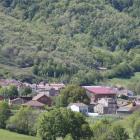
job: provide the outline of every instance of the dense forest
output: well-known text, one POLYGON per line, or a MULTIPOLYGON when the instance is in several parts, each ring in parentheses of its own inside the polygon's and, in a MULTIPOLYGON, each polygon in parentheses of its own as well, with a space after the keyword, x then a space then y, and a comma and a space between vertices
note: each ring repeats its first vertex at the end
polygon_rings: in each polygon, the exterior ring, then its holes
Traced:
MULTIPOLYGON (((140 71, 140 7, 140 0, 67 0, 0 0, 0 63, 6 65, 13 67, 24 68, 29 68, 34 75, 42 79, 55 81, 80 85, 84 85, 95 84, 103 80, 115 77, 123 77, 140 71), (105 67, 110 70, 99 74, 96 70, 97 67, 105 67)), ((0 77, 6 76, 6 71, 1 67, 0 77)), ((14 77, 14 75, 18 79, 17 75, 10 74, 14 77)))

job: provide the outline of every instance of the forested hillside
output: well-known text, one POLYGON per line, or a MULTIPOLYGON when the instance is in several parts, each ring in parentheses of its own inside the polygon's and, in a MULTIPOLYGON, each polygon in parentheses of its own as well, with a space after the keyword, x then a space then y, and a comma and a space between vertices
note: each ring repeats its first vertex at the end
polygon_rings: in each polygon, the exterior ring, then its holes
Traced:
MULTIPOLYGON (((52 78, 56 81, 81 85, 95 84, 100 80, 116 77, 124 77, 127 75, 140 71, 140 4, 140 0, 0 0, 0 63, 16 67, 24 68, 28 67, 35 75, 45 79, 52 78), (94 70, 99 66, 106 67, 111 70, 103 73, 99 73, 94 70)), ((5 76, 2 72, 0 76, 5 76)))

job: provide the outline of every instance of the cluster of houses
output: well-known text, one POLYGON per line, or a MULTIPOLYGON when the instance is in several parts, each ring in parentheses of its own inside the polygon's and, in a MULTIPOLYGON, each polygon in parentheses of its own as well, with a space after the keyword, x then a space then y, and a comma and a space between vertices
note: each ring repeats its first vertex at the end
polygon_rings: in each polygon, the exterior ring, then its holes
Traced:
MULTIPOLYGON (((51 84, 44 82, 40 82, 39 84, 35 84, 23 83, 19 81, 17 81, 14 79, 1 79, 0 85, 3 87, 7 87, 11 85, 12 85, 16 86, 18 91, 21 92, 19 91, 23 90, 24 86, 30 86, 30 87, 32 90, 33 91, 37 94, 34 98, 30 97, 15 97, 17 96, 12 97, 8 97, 8 103, 11 104, 19 104, 25 106, 29 105, 35 108, 43 109, 43 106, 47 106, 45 105, 51 106, 51 103, 52 101, 50 97, 54 96, 58 96, 60 94, 60 90, 66 87, 65 86, 63 83, 59 84, 51 84)), ((1 94, 0 96, 0 100, 4 100, 4 99, 1 94)))
MULTIPOLYGON (((89 105, 85 105, 84 103, 70 103, 67 107, 74 111, 80 112, 83 114, 92 113, 111 114, 130 114, 137 110, 140 110, 140 105, 139 98, 138 96, 134 96, 132 91, 126 90, 123 86, 116 84, 118 85, 112 86, 114 87, 108 86, 107 87, 101 86, 81 86, 85 89, 89 96, 91 100, 89 105), (116 101, 118 100, 116 99, 122 95, 122 94, 131 99, 131 101, 126 103, 116 101)), ((11 104, 22 104, 20 105, 25 106, 29 105, 33 107, 34 108, 43 109, 45 105, 51 106, 52 102, 51 98, 49 97, 56 96, 61 96, 60 94, 60 90, 66 87, 63 83, 59 84, 51 84, 44 82, 40 82, 39 84, 35 84, 23 83, 22 82, 10 79, 1 79, 0 85, 5 86, 14 85, 17 87, 18 91, 21 91, 24 87, 25 86, 30 86, 32 90, 32 91, 36 92, 36 96, 34 98, 30 97, 16 97, 16 96, 8 98, 8 103, 11 104)), ((0 94, 0 100, 4 100, 4 99, 0 94)))
POLYGON ((112 91, 110 87, 96 86, 82 86, 85 88, 91 99, 91 101, 89 105, 86 105, 82 103, 73 103, 69 104, 67 108, 71 108, 71 110, 80 112, 84 114, 91 113, 111 114, 132 114, 134 111, 139 110, 140 112, 140 104, 139 99, 137 96, 133 96, 133 95, 132 91, 126 90, 124 90, 124 87, 120 85, 116 84, 112 91), (128 98, 133 100, 131 101, 126 103, 120 102, 117 101, 118 96, 120 96, 120 94, 126 94, 130 96, 132 98, 128 98))

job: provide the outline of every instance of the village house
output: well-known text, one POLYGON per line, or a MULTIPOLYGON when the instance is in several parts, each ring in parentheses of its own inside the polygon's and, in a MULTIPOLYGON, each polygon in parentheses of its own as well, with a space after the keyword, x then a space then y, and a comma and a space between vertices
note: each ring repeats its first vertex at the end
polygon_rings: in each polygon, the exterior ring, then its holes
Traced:
POLYGON ((30 101, 23 104, 21 105, 25 106, 29 105, 33 107, 34 108, 43 109, 43 107, 49 105, 47 106, 51 106, 51 104, 52 100, 45 94, 39 94, 36 96, 31 100, 30 101))
POLYGON ((44 104, 40 102, 35 100, 30 100, 32 101, 27 102, 21 105, 24 106, 29 106, 29 105, 35 109, 44 109, 45 104, 44 104))
POLYGON ((59 84, 54 84, 42 82, 40 82, 37 86, 37 90, 39 90, 45 88, 43 89, 49 88, 53 88, 54 89, 56 94, 60 94, 60 90, 65 88, 65 85, 63 83, 59 84))
POLYGON ((106 71, 108 69, 104 67, 97 67, 96 71, 97 70, 99 72, 106 71))
POLYGON ((128 96, 134 96, 134 93, 132 91, 128 90, 116 90, 117 96, 120 97, 122 93, 123 94, 125 95, 128 96), (126 95, 126 94, 127 94, 128 95, 126 95))
POLYGON ((86 90, 89 95, 92 99, 95 99, 95 101, 98 101, 98 99, 103 98, 111 98, 116 99, 116 93, 113 91, 104 87, 100 86, 83 86, 86 90))
POLYGON ((11 96, 12 97, 8 97, 8 102, 9 106, 11 104, 19 104, 19 105, 27 102, 33 99, 31 98, 33 97, 23 97, 11 96))
POLYGON ((95 102, 95 99, 90 99, 90 104, 88 106, 88 111, 92 113, 94 112, 94 108, 97 104, 97 102, 95 102))
POLYGON ((24 88, 24 84, 21 82, 14 79, 1 79, 0 85, 3 87, 7 87, 11 85, 13 85, 17 87, 17 89, 19 92, 24 88))
POLYGON ((118 108, 116 112, 118 114, 124 115, 128 115, 131 114, 135 111, 140 111, 140 104, 138 104, 135 102, 129 102, 125 104, 123 104, 120 108, 119 106, 119 110, 118 108))
POLYGON ((117 84, 114 86, 119 90, 124 90, 126 88, 124 86, 117 84))
POLYGON ((52 100, 45 94, 39 94, 32 99, 33 100, 34 100, 42 103, 46 105, 51 106, 51 104, 52 100))
POLYGON ((87 114, 88 112, 88 106, 86 104, 82 103, 71 103, 66 107, 69 108, 73 111, 80 112, 83 114, 87 114))
POLYGON ((50 97, 51 96, 55 96, 55 89, 51 87, 40 87, 40 89, 38 89, 39 94, 45 94, 50 97))
POLYGON ((94 112, 98 113, 107 114, 116 114, 117 107, 117 103, 114 99, 110 98, 102 98, 98 100, 98 104, 94 107, 94 112))

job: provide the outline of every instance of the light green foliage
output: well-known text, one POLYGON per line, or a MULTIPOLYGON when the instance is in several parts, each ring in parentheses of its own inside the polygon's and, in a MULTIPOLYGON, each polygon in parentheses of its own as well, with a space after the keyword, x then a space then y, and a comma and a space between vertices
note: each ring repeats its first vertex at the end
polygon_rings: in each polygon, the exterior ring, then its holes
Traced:
POLYGON ((43 139, 50 140, 54 140, 57 138, 55 137, 60 137, 64 138, 66 137, 70 139, 72 138, 74 140, 79 140, 82 138, 86 138, 91 136, 91 132, 88 124, 85 120, 85 117, 80 113, 73 112, 69 109, 65 109, 67 108, 63 109, 59 109, 48 112, 50 113, 41 114, 38 126, 38 135, 43 139), (68 135, 69 133, 69 137, 68 135))
POLYGON ((135 95, 139 95, 140 93, 140 82, 138 81, 134 82, 130 83, 132 84, 128 84, 128 89, 133 91, 135 95))
POLYGON ((87 104, 91 103, 90 102, 90 98, 86 92, 85 88, 73 85, 68 85, 65 89, 61 90, 60 102, 60 106, 66 107, 69 103, 74 103, 79 102, 87 104))
POLYGON ((119 125, 113 125, 112 127, 111 136, 110 136, 112 140, 125 140, 129 139, 129 136, 125 130, 125 128, 121 125, 117 124, 119 125))
POLYGON ((9 122, 8 120, 6 128, 11 131, 17 132, 23 134, 31 135, 35 136, 36 134, 36 127, 37 119, 39 115, 38 113, 33 111, 32 107, 28 106, 29 107, 23 107, 25 108, 21 107, 20 109, 14 116, 10 117, 9 122))
POLYGON ((18 96, 18 92, 17 87, 13 86, 15 85, 11 85, 8 87, 2 87, 0 90, 0 95, 1 93, 4 97, 4 92, 6 96, 6 98, 7 98, 11 96, 18 96))
POLYGON ((64 140, 73 140, 72 136, 70 135, 72 134, 67 134, 64 140))
POLYGON ((31 94, 32 90, 30 87, 31 86, 25 86, 23 90, 21 91, 20 95, 22 96, 26 96, 26 98, 28 94, 31 94))
POLYGON ((96 139, 103 140, 126 140, 130 137, 129 136, 126 132, 124 127, 122 125, 118 124, 117 125, 112 123, 112 122, 106 119, 102 119, 104 120, 99 121, 91 126, 91 130, 93 135, 93 140, 98 140, 96 139))
POLYGON ((136 137, 140 138, 140 118, 138 118, 135 123, 133 127, 134 138, 135 137, 136 139, 136 137))
MULTIPOLYGON (((96 85, 101 80, 117 77, 125 77, 135 72, 139 72, 140 66, 140 48, 139 50, 140 42, 140 37, 139 39, 140 29, 139 27, 140 23, 139 14, 140 4, 139 0, 86 0, 81 1, 73 0, 70 1, 66 0, 34 0, 30 1, 4 0, 0 0, 0 6, 3 7, 0 11, 0 32, 2 35, 0 41, 0 63, 20 67, 30 67, 31 69, 29 75, 33 73, 36 75, 49 81, 62 82, 80 85, 88 85, 92 84, 96 85), (92 71, 99 67, 99 66, 111 69, 110 71, 98 74, 92 71), (53 61, 50 64, 49 61, 53 61)), ((17 74, 8 73, 10 71, 7 67, 6 72, 0 72, 0 77, 13 77, 17 74)))
POLYGON ((10 116, 10 109, 9 105, 5 102, 4 101, 0 101, 0 128, 3 128, 3 130, 6 126, 6 122, 10 116))
POLYGON ((7 97, 12 96, 18 96, 18 92, 17 87, 13 86, 15 85, 10 85, 7 89, 7 96, 6 94, 7 97))
POLYGON ((133 112, 129 119, 129 124, 131 128, 133 128, 137 120, 140 116, 140 112, 138 111, 134 111, 136 112, 133 112))
MULTIPOLYGON (((0 4, 2 8, 0 12, 0 32, 2 35, 0 41, 0 57, 1 63, 21 67, 31 67, 32 72, 42 78, 50 78, 56 81, 56 78, 59 82, 63 82, 80 85, 96 84, 95 80, 99 81, 105 78, 120 77, 124 77, 135 71, 139 71, 140 64, 139 61, 139 47, 140 43, 139 34, 139 22, 140 24, 139 15, 139 1, 135 0, 94 0, 82 1, 70 0, 72 1, 64 0, 36 0, 28 1, 6 0, 1 0, 0 4), (93 76, 92 70, 97 68, 99 65, 113 70, 108 73, 100 74, 94 73, 97 77, 93 76), (48 65, 49 60, 53 62, 48 65)), ((9 77, 8 73, 0 75, 3 76, 9 77)))

